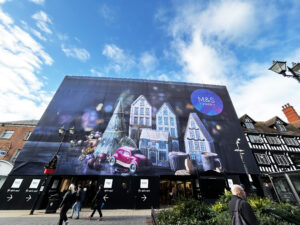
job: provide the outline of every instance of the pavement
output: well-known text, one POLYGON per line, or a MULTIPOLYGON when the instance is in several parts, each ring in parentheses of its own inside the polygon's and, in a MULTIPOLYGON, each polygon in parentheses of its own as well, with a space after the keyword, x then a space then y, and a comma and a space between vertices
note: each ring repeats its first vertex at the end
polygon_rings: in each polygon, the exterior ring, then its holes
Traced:
MULTIPOLYGON (((80 219, 76 220, 74 215, 73 219, 68 219, 69 221, 68 225, 91 225, 95 224, 112 225, 148 225, 152 224, 151 219, 151 209, 141 210, 124 210, 102 210, 103 216, 103 221, 97 221, 98 215, 97 210, 92 220, 88 220, 88 216, 92 213, 90 209, 86 208, 81 211, 80 215, 80 219)), ((54 214, 45 214, 45 210, 35 210, 33 215, 29 215, 30 210, 0 210, 0 224, 3 225, 57 225, 59 218, 59 211, 54 214)), ((71 210, 69 210, 67 216, 71 215, 70 214, 71 210)))

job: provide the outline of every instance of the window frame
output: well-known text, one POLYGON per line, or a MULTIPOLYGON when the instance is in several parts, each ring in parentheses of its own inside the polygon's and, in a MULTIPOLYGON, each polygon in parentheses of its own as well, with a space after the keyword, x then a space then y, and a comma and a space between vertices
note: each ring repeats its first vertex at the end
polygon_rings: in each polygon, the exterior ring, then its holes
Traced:
POLYGON ((13 130, 4 130, 0 136, 1 139, 10 139, 13 135, 15 131, 13 130))

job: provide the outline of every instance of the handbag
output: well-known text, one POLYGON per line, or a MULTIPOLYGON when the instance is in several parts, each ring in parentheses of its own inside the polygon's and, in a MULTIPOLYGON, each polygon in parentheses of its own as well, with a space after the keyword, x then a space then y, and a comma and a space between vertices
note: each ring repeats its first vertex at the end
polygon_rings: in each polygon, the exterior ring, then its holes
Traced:
POLYGON ((241 201, 239 198, 236 202, 234 212, 233 210, 232 219, 232 225, 248 225, 247 223, 240 213, 239 208, 239 206, 241 201))

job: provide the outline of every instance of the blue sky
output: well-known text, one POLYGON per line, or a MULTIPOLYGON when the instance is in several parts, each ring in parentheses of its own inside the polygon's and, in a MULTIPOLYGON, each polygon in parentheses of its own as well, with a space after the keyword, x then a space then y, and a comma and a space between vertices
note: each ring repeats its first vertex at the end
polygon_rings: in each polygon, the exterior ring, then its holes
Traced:
POLYGON ((30 119, 39 119, 65 75, 135 78, 191 82, 222 85, 226 85, 238 115, 249 114, 255 121, 266 120, 276 115, 286 120, 281 110, 282 105, 289 103, 300 113, 300 87, 296 80, 282 77, 268 70, 274 60, 283 60, 289 62, 300 62, 300 25, 299 21, 300 1, 277 0, 273 1, 250 0, 180 1, 112 0, 108 1, 92 0, 87 1, 71 0, 25 0, 21 1, 9 0, 0 0, 0 121, 8 121, 30 119))

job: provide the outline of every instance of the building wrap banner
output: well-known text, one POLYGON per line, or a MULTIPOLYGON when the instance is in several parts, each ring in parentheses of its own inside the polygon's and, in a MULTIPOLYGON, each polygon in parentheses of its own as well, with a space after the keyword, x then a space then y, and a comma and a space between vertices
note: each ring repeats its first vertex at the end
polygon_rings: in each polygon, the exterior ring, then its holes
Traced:
POLYGON ((246 143, 240 124, 225 86, 195 84, 141 80, 108 78, 82 77, 67 76, 62 83, 31 136, 25 145, 16 161, 12 174, 39 175, 43 173, 44 167, 53 157, 62 142, 58 157, 57 168, 54 174, 61 175, 176 175, 190 175, 198 171, 214 170, 218 172, 245 173, 239 154, 234 151, 237 138, 242 139, 241 148, 245 150, 245 161, 250 173, 258 173, 255 161, 246 143), (68 133, 64 136, 58 136, 58 129, 63 126, 66 130, 75 127, 75 135, 68 133))

